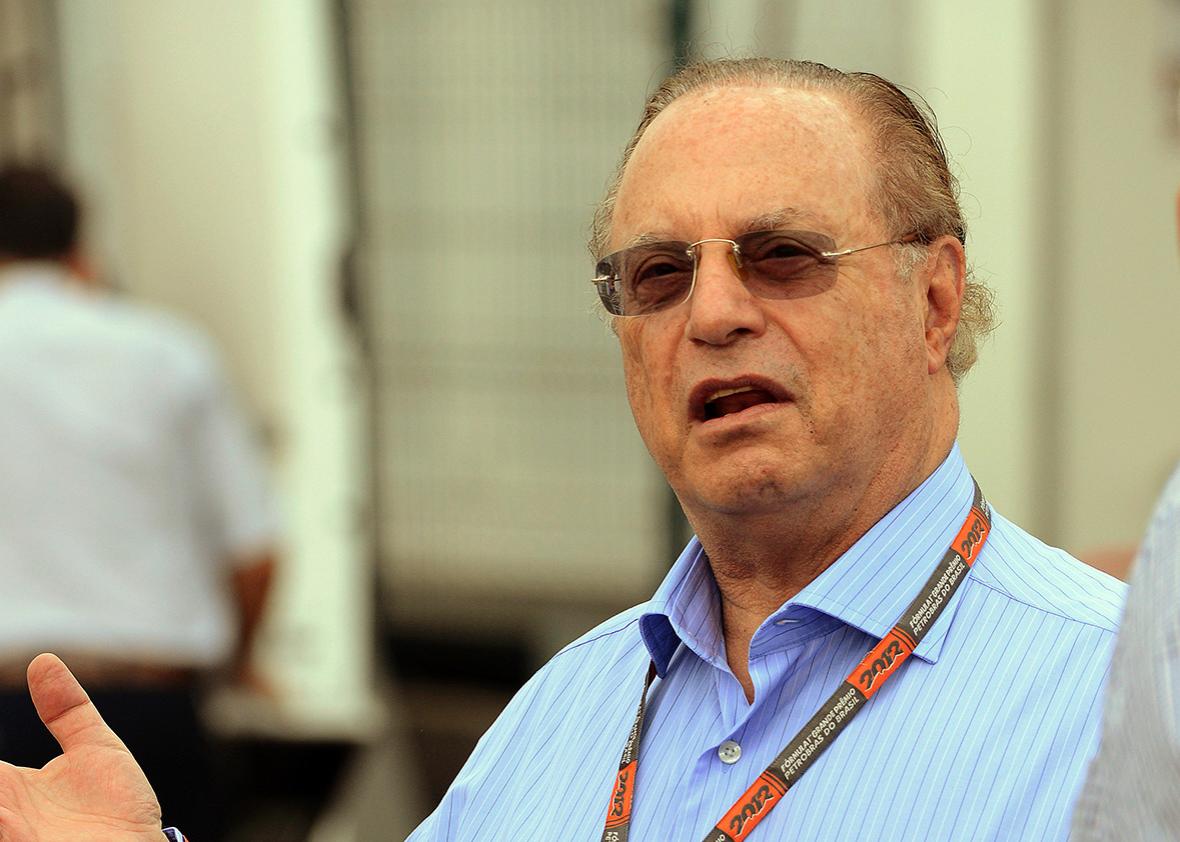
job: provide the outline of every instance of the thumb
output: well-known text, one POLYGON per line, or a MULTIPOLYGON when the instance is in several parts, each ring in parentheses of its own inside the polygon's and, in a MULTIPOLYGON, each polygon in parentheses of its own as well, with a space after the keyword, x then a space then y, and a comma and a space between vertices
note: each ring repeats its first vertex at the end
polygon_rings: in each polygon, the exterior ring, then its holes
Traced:
POLYGON ((105 723, 83 689, 62 661, 55 655, 46 653, 37 656, 28 666, 27 677, 31 696, 40 718, 65 752, 86 746, 127 749, 105 723))

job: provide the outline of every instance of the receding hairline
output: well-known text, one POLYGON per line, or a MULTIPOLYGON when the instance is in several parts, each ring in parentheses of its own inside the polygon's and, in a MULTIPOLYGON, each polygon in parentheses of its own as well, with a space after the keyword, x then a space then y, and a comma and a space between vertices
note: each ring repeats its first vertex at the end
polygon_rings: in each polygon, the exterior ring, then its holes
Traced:
MULTIPOLYGON (((872 179, 878 182, 876 168, 884 163, 884 155, 875 142, 869 117, 852 92, 832 84, 804 77, 795 79, 775 78, 760 78, 751 71, 749 75, 710 80, 684 91, 665 103, 635 135, 614 175, 601 205, 607 213, 604 230, 595 230, 591 245, 594 258, 599 259, 609 251, 618 194, 638 148, 654 124, 670 112, 674 112, 695 99, 708 98, 724 93, 747 89, 783 93, 803 93, 830 103, 858 129, 860 149, 869 164, 872 179)), ((815 214, 798 208, 783 208, 756 216, 743 229, 751 231, 778 228, 793 214, 805 222, 814 224, 819 220, 815 214)), ((645 232, 631 238, 619 248, 631 245, 670 239, 665 236, 645 232)), ((869 200, 880 210, 882 202, 873 193, 881 187, 880 183, 868 185, 870 192, 869 200)))
POLYGON ((811 80, 803 78, 795 79, 760 78, 752 74, 748 76, 738 76, 731 79, 715 79, 703 82, 677 95, 665 105, 651 122, 680 103, 694 98, 707 97, 725 91, 735 91, 741 89, 755 89, 773 94, 784 94, 805 93, 829 100, 838 105, 844 105, 841 89, 830 85, 822 85, 811 80))

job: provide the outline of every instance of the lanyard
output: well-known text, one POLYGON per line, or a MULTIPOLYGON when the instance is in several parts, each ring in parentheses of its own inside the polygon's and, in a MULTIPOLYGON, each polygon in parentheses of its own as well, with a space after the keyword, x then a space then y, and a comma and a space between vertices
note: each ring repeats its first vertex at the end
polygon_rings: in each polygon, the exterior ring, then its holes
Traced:
MULTIPOLYGON (((904 663, 936 621, 974 563, 990 531, 990 510, 976 482, 972 506, 962 527, 929 579, 891 630, 872 648, 819 710, 708 833, 703 842, 743 842, 761 820, 765 818, 862 707, 904 663)), ((648 669, 636 717, 623 751, 601 842, 627 842, 632 804, 635 795, 638 755, 648 693, 656 673, 654 661, 648 669)))

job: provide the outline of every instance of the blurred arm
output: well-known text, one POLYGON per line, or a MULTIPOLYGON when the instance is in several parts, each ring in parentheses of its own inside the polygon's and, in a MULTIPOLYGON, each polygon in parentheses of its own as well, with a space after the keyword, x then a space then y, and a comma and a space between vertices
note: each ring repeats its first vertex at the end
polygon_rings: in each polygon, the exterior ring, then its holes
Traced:
POLYGON ((234 679, 243 685, 252 686, 259 683, 251 665, 251 660, 258 629, 264 616, 269 599, 276 565, 275 553, 268 550, 246 559, 234 560, 232 575, 232 587, 239 620, 239 635, 231 666, 234 679))

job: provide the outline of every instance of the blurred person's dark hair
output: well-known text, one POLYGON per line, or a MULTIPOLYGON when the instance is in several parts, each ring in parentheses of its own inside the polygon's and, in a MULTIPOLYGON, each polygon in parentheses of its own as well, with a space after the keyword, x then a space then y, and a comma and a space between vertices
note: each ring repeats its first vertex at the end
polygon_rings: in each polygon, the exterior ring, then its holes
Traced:
POLYGON ((8 163, 0 166, 0 260, 59 260, 68 257, 76 246, 80 213, 79 203, 72 190, 49 168, 37 165, 8 163))

